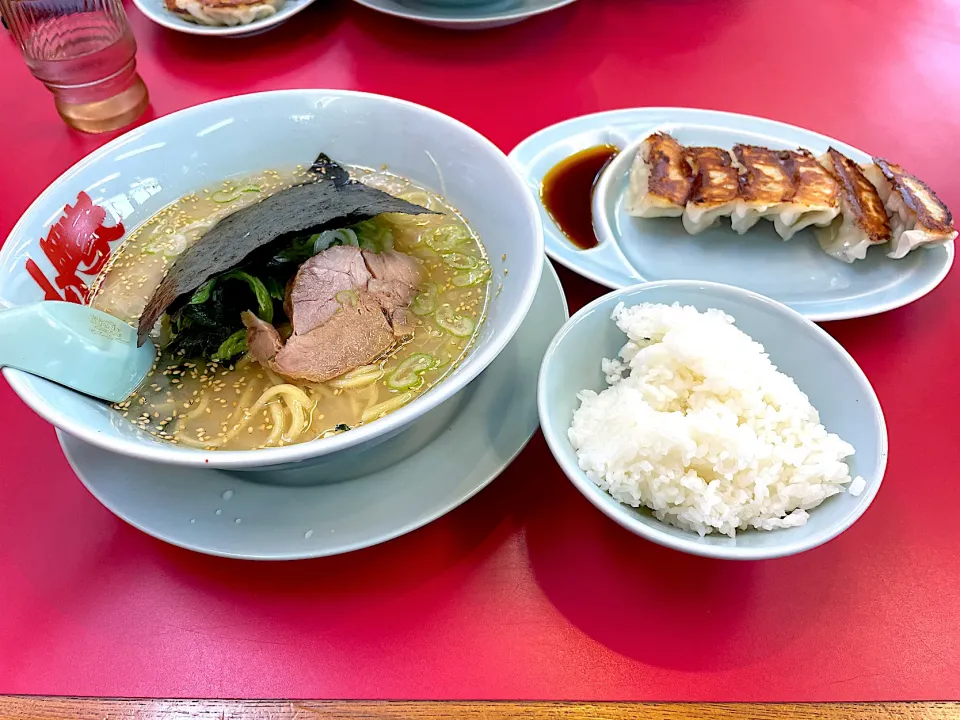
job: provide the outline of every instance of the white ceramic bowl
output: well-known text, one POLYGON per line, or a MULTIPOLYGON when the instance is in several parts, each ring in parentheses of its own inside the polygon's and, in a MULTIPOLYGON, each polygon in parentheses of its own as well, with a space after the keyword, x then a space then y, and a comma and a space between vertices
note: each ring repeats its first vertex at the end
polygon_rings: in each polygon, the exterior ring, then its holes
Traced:
MULTIPOLYGON (((471 128, 436 111, 393 98, 346 91, 322 90, 291 90, 239 96, 198 106, 158 119, 112 141, 64 173, 27 210, 0 251, 0 308, 42 300, 45 296, 34 276, 41 273, 51 281, 58 275, 40 243, 68 206, 83 206, 77 195, 85 192, 92 202, 91 219, 97 220, 97 206, 106 209, 106 227, 121 221, 127 234, 160 209, 188 193, 220 182, 227 177, 309 163, 321 151, 344 164, 377 168, 385 164, 391 171, 441 193, 457 207, 480 235, 490 257, 495 295, 473 351, 451 376, 407 406, 375 422, 328 439, 254 451, 204 451, 175 446, 141 431, 110 407, 39 378, 14 370, 3 370, 13 389, 34 411, 69 434, 107 450, 149 461, 207 468, 252 469, 325 459, 349 467, 349 455, 363 452, 410 427, 420 417, 453 397, 492 362, 515 334, 535 298, 542 268, 542 230, 535 201, 501 150, 471 128)), ((81 272, 96 259, 88 256, 77 274, 87 285, 94 278, 81 272)), ((114 250, 123 238, 110 244, 114 250)))
POLYGON ((538 397, 541 428, 555 458, 574 485, 597 508, 626 529, 659 544, 693 554, 723 559, 754 560, 786 556, 814 548, 845 531, 864 513, 878 491, 886 468, 888 447, 885 423, 880 404, 867 378, 848 353, 823 330, 789 307, 753 292, 721 284, 696 281, 676 280, 642 284, 609 293, 578 311, 559 332, 545 355, 539 380, 538 397), (600 392, 607 387, 601 368, 601 359, 616 357, 627 338, 610 318, 618 302, 632 306, 643 302, 692 305, 701 311, 715 307, 733 316, 738 327, 764 346, 774 365, 793 378, 819 412, 823 425, 854 446, 857 454, 848 459, 852 477, 862 476, 867 485, 859 497, 841 492, 810 511, 806 525, 770 531, 742 531, 734 539, 721 535, 700 536, 659 521, 649 511, 622 504, 596 485, 580 467, 567 433, 578 404, 577 393, 585 388, 600 392))

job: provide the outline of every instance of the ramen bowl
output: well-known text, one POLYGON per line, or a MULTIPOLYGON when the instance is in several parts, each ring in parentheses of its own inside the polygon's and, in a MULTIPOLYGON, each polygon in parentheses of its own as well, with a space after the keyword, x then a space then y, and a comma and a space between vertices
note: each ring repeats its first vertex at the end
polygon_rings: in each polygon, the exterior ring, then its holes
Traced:
MULTIPOLYGON (((542 269, 543 233, 534 200, 502 152, 476 131, 438 112, 398 99, 347 91, 291 90, 240 96, 201 105, 153 121, 114 140, 69 169, 38 197, 14 228, 0 252, 0 308, 49 299, 83 302, 90 284, 124 240, 141 224, 181 197, 233 177, 308 164, 321 151, 345 165, 378 169, 383 167, 447 198, 480 236, 491 265, 491 299, 471 352, 450 375, 407 405, 379 419, 331 437, 292 445, 252 450, 203 450, 168 443, 142 430, 110 406, 34 376, 8 369, 3 372, 15 392, 38 414, 68 434, 106 450, 147 461, 183 466, 243 470, 328 465, 328 479, 344 479, 359 466, 351 458, 371 458, 370 449, 412 429, 430 413, 433 426, 457 404, 440 407, 455 397, 495 359, 518 330, 535 297, 542 269)), ((394 441, 378 463, 388 463, 420 448, 394 441)), ((421 430, 411 436, 428 443, 431 433, 421 430)))

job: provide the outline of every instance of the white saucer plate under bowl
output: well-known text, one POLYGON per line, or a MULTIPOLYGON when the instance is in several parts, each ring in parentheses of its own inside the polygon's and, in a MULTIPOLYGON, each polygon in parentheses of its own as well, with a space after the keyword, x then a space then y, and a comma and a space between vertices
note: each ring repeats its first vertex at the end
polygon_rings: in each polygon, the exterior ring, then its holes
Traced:
POLYGON ((157 24, 169 29, 193 35, 200 35, 239 38, 255 36, 275 28, 303 10, 317 0, 286 0, 282 8, 272 16, 243 25, 231 26, 207 26, 185 20, 165 8, 163 0, 133 0, 137 8, 150 20, 157 24))
POLYGON ((473 4, 460 8, 453 8, 419 0, 354 0, 359 4, 376 11, 396 17, 410 20, 438 28, 457 30, 484 30, 510 25, 571 4, 577 0, 513 0, 505 2, 501 0, 488 3, 473 4))
MULTIPOLYGON (((389 441, 416 444, 423 439, 410 435, 434 432, 437 438, 402 461, 353 479, 329 484, 305 484, 299 470, 265 471, 257 481, 255 474, 173 467, 145 462, 102 450, 58 431, 60 442, 71 466, 89 491, 109 510, 132 525, 161 540, 197 552, 226 557, 265 560, 305 559, 339 554, 381 543, 412 531, 451 511, 488 485, 519 454, 538 427, 537 382, 542 357, 552 339, 569 315, 558 277, 546 259, 537 297, 518 334, 478 378, 452 399, 429 413, 415 429, 389 441)), ((396 448, 382 448, 383 456, 394 456, 396 448)))
POLYGON ((582 149, 609 143, 624 151, 606 168, 595 188, 592 217, 600 244, 586 251, 575 247, 562 233, 541 204, 547 254, 579 274, 613 289, 648 281, 683 279, 724 283, 766 295, 793 308, 811 320, 824 321, 867 316, 900 307, 925 296, 943 280, 953 263, 954 243, 915 251, 900 261, 888 258, 881 247, 871 249, 866 259, 849 264, 832 258, 821 250, 811 230, 802 231, 787 243, 778 238, 770 222, 764 221, 742 236, 730 230, 729 220, 694 237, 687 234, 678 218, 642 219, 627 216, 622 202, 637 144, 653 131, 664 130, 687 145, 712 145, 728 149, 737 143, 761 145, 777 149, 806 148, 819 155, 832 145, 858 162, 870 162, 871 156, 847 144, 801 128, 766 119, 730 113, 682 108, 642 108, 613 111, 580 117, 546 128, 526 139, 509 154, 539 202, 542 177, 559 162, 582 149))

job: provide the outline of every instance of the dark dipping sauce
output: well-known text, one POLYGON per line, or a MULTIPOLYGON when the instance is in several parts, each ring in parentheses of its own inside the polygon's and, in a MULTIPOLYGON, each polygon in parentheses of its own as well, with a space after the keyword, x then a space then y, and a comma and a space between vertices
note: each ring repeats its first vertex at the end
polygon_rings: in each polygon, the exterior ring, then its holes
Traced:
POLYGON ((591 147, 578 152, 559 162, 545 174, 541 187, 541 202, 553 220, 568 239, 579 249, 588 249, 598 245, 592 222, 592 201, 594 186, 600 174, 619 152, 617 147, 608 144, 591 147))

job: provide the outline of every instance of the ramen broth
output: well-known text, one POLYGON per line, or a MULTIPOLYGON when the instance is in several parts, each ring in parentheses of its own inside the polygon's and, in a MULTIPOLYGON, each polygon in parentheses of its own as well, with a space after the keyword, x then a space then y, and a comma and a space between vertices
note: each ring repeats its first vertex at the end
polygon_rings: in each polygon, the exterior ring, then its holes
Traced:
MULTIPOLYGON (((374 220, 392 233, 394 249, 419 259, 424 280, 411 308, 413 334, 400 340, 378 360, 322 384, 284 379, 245 355, 227 363, 177 356, 162 350, 153 369, 136 393, 114 407, 143 430, 176 444, 207 449, 246 450, 287 445, 334 435, 372 421, 403 406, 445 378, 470 350, 484 317, 489 295, 490 267, 483 246, 456 209, 439 196, 390 173, 351 169, 351 175, 365 183, 442 214, 436 215, 381 214, 374 220)), ((308 177, 303 167, 290 172, 269 171, 188 195, 157 213, 131 235, 93 287, 91 305, 134 324, 173 260, 224 216, 308 177)), ((164 344, 164 327, 161 321, 159 343, 164 344)))

